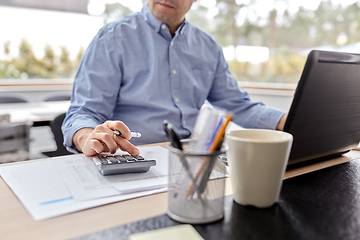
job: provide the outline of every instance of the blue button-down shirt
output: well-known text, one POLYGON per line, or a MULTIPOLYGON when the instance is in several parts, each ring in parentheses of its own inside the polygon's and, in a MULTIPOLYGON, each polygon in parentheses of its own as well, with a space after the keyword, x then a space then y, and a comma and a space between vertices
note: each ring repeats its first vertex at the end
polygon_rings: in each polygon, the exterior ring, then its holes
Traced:
POLYGON ((220 46, 208 35, 189 23, 185 20, 172 37, 167 26, 153 16, 146 4, 140 12, 126 17, 105 26, 99 31, 87 49, 80 65, 74 81, 72 98, 70 107, 63 125, 63 129, 65 146, 73 148, 72 138, 76 131, 85 127, 90 127, 94 128, 107 120, 121 120, 132 130, 142 133, 142 138, 132 138, 131 142, 136 145, 167 141, 162 125, 163 120, 166 119, 177 127, 182 138, 190 136, 200 109, 206 99, 214 106, 221 107, 233 112, 235 116, 233 121, 243 127, 248 128, 266 128, 275 129, 277 124, 284 112, 273 108, 269 108, 260 103, 251 102, 247 93, 238 86, 236 81, 229 70, 220 46))

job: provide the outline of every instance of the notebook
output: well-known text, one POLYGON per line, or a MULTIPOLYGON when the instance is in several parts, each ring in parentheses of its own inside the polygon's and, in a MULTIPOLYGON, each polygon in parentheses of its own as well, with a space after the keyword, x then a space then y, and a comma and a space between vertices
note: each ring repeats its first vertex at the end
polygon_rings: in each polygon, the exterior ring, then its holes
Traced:
POLYGON ((360 54, 336 52, 312 50, 309 54, 294 96, 283 131, 293 134, 294 139, 288 165, 299 163, 311 160, 321 160, 341 155, 358 146, 360 139, 360 54))

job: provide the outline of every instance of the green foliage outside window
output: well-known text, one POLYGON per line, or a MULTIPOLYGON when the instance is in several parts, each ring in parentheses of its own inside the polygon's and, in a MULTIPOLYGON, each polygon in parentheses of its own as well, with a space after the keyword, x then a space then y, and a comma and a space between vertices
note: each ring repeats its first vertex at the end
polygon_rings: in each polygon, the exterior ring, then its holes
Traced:
POLYGON ((70 54, 66 47, 60 47, 61 52, 60 55, 56 55, 54 49, 49 45, 44 46, 44 56, 41 58, 36 57, 31 46, 26 39, 22 39, 19 48, 19 53, 17 57, 10 57, 10 52, 9 48, 10 42, 6 42, 4 45, 4 53, 7 60, 0 61, 0 78, 13 78, 17 79, 38 78, 72 78, 75 74, 81 59, 84 51, 81 47, 74 61, 69 58, 70 54))
MULTIPOLYGON (((260 63, 240 62, 236 60, 228 62, 230 70, 239 81, 273 82, 296 83, 299 79, 306 60, 307 54, 311 49, 325 48, 336 50, 345 45, 360 43, 360 1, 349 5, 334 4, 331 0, 321 1, 317 9, 312 10, 301 7, 295 12, 291 12, 289 7, 290 2, 286 0, 271 0, 272 7, 267 6, 266 13, 259 11, 259 5, 261 1, 251 0, 247 1, 227 0, 216 0, 216 11, 209 15, 210 10, 207 4, 209 0, 197 0, 185 18, 211 36, 224 47, 231 45, 256 46, 261 46, 269 48, 269 60, 260 63), (286 7, 280 11, 276 4, 281 4, 286 7)), ((78 57, 74 60, 70 60, 68 51, 65 47, 61 48, 61 54, 57 56, 51 46, 44 46, 44 58, 36 58, 29 44, 24 39, 20 46, 19 56, 12 59, 0 60, 0 78, 70 78, 74 76, 84 50, 79 51, 78 57)), ((103 14, 104 24, 113 21, 131 13, 130 9, 119 3, 107 4, 103 14)), ((5 56, 10 56, 9 49, 9 43, 5 43, 3 49, 5 56)))

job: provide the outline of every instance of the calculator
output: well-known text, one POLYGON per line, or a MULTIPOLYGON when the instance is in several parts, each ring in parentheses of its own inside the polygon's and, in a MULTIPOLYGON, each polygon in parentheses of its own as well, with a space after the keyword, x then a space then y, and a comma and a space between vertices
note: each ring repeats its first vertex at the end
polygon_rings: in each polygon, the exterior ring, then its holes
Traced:
POLYGON ((157 165, 155 160, 150 160, 146 159, 141 156, 121 155, 111 155, 109 156, 100 156, 93 158, 95 164, 102 175, 112 175, 117 174, 134 173, 147 172, 151 166, 157 165))

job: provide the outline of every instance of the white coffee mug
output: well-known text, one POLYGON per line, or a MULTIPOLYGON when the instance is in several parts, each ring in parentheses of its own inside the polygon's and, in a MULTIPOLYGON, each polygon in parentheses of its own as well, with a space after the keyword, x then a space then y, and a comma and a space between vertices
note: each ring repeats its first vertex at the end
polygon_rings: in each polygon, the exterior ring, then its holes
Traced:
POLYGON ((278 201, 284 175, 290 152, 292 144, 293 138, 291 134, 284 132, 272 130, 256 129, 244 129, 232 131, 226 134, 225 142, 229 147, 227 155, 234 200, 241 205, 249 205, 261 208, 270 207, 278 201))

